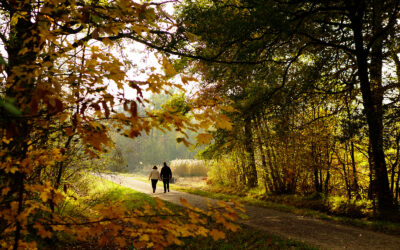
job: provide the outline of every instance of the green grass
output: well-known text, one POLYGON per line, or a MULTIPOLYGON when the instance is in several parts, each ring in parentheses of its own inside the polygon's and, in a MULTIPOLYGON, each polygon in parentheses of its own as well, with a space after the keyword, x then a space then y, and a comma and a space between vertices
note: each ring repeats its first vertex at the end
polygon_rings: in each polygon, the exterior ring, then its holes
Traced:
MULTIPOLYGON (((92 176, 86 176, 80 185, 81 189, 74 195, 81 194, 77 200, 70 201, 65 211, 73 212, 83 217, 90 211, 90 207, 97 205, 95 204, 117 201, 122 201, 128 208, 139 208, 145 201, 151 205, 155 205, 155 199, 150 196, 119 185, 107 180, 102 179, 92 176)), ((171 246, 167 249, 318 249, 300 242, 283 239, 242 225, 242 229, 234 233, 230 232, 225 232, 228 236, 226 240, 221 240, 215 241, 210 237, 186 238, 182 239, 185 244, 184 246, 171 246)), ((176 214, 183 211, 184 208, 173 203, 165 202, 166 206, 176 214)), ((147 181, 147 178, 143 177, 140 180, 147 181)), ((74 247, 79 246, 72 243, 74 247)), ((85 245, 81 247, 89 247, 85 245)))

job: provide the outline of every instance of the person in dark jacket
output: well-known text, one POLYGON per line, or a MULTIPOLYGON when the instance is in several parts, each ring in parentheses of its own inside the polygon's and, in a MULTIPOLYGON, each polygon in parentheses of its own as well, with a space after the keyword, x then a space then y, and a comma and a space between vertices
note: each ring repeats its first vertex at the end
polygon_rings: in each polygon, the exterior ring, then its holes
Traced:
POLYGON ((165 194, 167 190, 169 193, 169 183, 172 178, 172 172, 169 166, 164 161, 164 165, 161 170, 160 176, 163 182, 164 186, 164 192, 165 194))

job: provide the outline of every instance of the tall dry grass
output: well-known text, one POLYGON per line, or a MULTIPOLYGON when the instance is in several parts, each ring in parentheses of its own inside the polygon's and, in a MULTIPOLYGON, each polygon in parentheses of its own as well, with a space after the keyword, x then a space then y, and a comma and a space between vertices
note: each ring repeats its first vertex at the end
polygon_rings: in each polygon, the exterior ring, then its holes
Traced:
POLYGON ((208 168, 203 160, 183 159, 175 159, 177 160, 172 160, 170 163, 171 171, 172 169, 173 176, 186 177, 206 177, 208 172, 208 168))

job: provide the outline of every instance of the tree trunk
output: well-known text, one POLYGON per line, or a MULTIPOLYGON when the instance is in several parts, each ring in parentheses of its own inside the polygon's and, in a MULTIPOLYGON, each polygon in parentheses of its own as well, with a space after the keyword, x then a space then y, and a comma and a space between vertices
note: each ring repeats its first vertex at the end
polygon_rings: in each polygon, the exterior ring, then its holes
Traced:
POLYGON ((399 196, 400 188, 399 190, 400 175, 400 168, 397 173, 397 174, 396 188, 394 189, 396 189, 395 196, 396 202, 400 201, 399 200, 399 196))
MULTIPOLYGON (((32 125, 30 124, 29 120, 23 117, 24 115, 28 115, 30 111, 28 107, 32 97, 35 88, 34 81, 36 80, 31 77, 27 77, 31 72, 38 55, 32 49, 40 47, 38 36, 30 33, 33 25, 28 17, 25 18, 17 18, 17 24, 10 24, 10 32, 9 36, 13 38, 11 43, 7 44, 6 48, 8 56, 8 63, 6 70, 8 76, 6 85, 5 97, 16 100, 15 105, 23 115, 22 117, 18 117, 5 113, 5 123, 0 124, 1 128, 6 132, 7 137, 14 139, 7 145, 9 154, 5 154, 3 157, 11 157, 14 162, 21 162, 26 158, 32 125), (31 42, 24 44, 27 36, 33 36, 31 42), (20 51, 26 47, 30 50, 21 56, 20 51)), ((24 210, 24 203, 26 176, 24 169, 20 169, 22 165, 17 165, 19 169, 15 174, 7 174, 6 178, 10 181, 13 195, 18 204, 18 209, 15 216, 19 216, 24 210)), ((18 249, 21 238, 21 232, 23 229, 20 221, 16 220, 16 225, 14 241, 14 249, 18 249)), ((29 3, 21 4, 21 9, 30 13, 32 8, 29 3)), ((18 15, 15 11, 10 11, 10 21, 14 15, 18 15)))
POLYGON ((270 142, 266 149, 267 157, 269 160, 269 166, 274 188, 274 193, 281 192, 281 190, 283 185, 282 180, 280 174, 278 170, 276 158, 276 153, 275 153, 273 145, 271 145, 272 137, 271 139, 271 134, 267 123, 263 123, 265 124, 265 133, 264 138, 265 138, 270 142))
POLYGON ((375 174, 376 186, 376 193, 378 201, 378 211, 380 215, 385 216, 390 214, 394 210, 393 198, 389 189, 388 175, 387 171, 383 146, 383 115, 382 104, 383 100, 382 81, 382 37, 377 36, 381 30, 382 17, 377 8, 373 25, 373 33, 377 38, 372 47, 370 62, 371 60, 370 72, 368 72, 368 52, 364 47, 364 42, 362 26, 363 22, 363 17, 365 10, 364 3, 358 5, 356 9, 352 10, 350 15, 355 44, 355 53, 357 61, 358 74, 364 109, 368 126, 368 133, 372 151, 373 167, 375 174))
POLYGON ((329 192, 329 188, 330 174, 330 169, 328 168, 326 177, 325 181, 324 192, 325 196, 328 196, 329 192))
POLYGON ((357 173, 355 159, 355 154, 354 145, 353 141, 350 141, 351 158, 351 162, 353 175, 353 190, 355 193, 357 201, 358 200, 362 199, 361 198, 359 191, 359 187, 358 182, 357 173))
POLYGON ((343 171, 346 187, 347 192, 348 196, 348 198, 350 201, 352 197, 350 184, 348 175, 347 166, 348 161, 347 158, 347 144, 345 144, 345 150, 343 162, 340 163, 342 163, 343 171))
POLYGON ((265 152, 264 154, 262 135, 260 125, 260 119, 256 119, 255 123, 257 134, 257 140, 260 154, 262 165, 264 181, 264 184, 266 192, 267 193, 268 191, 271 192, 271 181, 269 176, 268 169, 266 161, 265 152))
POLYGON ((248 184, 247 182, 248 187, 252 188, 257 186, 258 184, 256 167, 255 163, 254 148, 251 119, 251 118, 247 116, 244 121, 244 142, 245 142, 244 146, 246 151, 248 168, 248 177, 247 175, 248 184))

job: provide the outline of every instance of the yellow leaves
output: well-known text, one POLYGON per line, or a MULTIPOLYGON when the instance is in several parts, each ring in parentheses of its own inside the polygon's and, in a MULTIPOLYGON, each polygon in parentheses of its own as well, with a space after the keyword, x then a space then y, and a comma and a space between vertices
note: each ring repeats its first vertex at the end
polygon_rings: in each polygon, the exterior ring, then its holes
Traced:
POLYGON ((196 136, 197 143, 198 142, 200 144, 209 144, 211 139, 214 137, 211 134, 207 133, 201 133, 196 136))
POLYGON ((229 118, 225 115, 220 115, 216 121, 215 126, 216 124, 216 127, 221 129, 232 130, 232 123, 229 118))
POLYGON ((47 202, 48 200, 51 196, 51 194, 45 191, 42 191, 40 194, 40 196, 43 202, 47 202))
POLYGON ((187 84, 191 81, 196 81, 197 83, 197 79, 192 76, 187 76, 181 75, 181 79, 182 83, 187 84))
POLYGON ((11 188, 7 186, 8 187, 3 188, 1 191, 1 195, 4 196, 8 194, 8 193, 11 189, 11 188))
POLYGON ((199 227, 198 229, 197 227, 196 234, 200 236, 207 237, 207 235, 208 235, 210 231, 204 227, 199 227))
POLYGON ((50 231, 46 230, 44 226, 38 223, 35 223, 33 227, 37 230, 37 234, 44 239, 45 238, 50 238, 52 237, 52 233, 50 231))
POLYGON ((169 76, 169 78, 174 76, 178 73, 177 72, 173 66, 168 60, 166 57, 163 57, 162 59, 162 63, 161 63, 163 67, 165 73, 168 78, 169 76))
POLYGON ((13 139, 12 138, 8 138, 4 136, 2 138, 2 142, 6 143, 4 144, 9 144, 13 139))
POLYGON ((107 46, 112 46, 113 45, 113 41, 107 37, 106 37, 102 39, 103 44, 107 46))
POLYGON ((149 28, 143 25, 137 24, 138 25, 133 25, 132 28, 136 33, 140 35, 144 32, 148 32, 147 33, 150 31, 149 28))
POLYGON ((144 234, 140 236, 139 240, 142 241, 150 241, 150 236, 148 234, 144 234))
POLYGON ((246 211, 244 208, 244 205, 239 202, 236 201, 232 199, 231 201, 232 205, 233 203, 234 209, 238 210, 243 213, 247 212, 246 211))
POLYGON ((179 240, 176 236, 170 233, 167 236, 167 242, 172 245, 173 244, 177 245, 179 246, 184 245, 183 241, 179 240))
POLYGON ((103 148, 103 146, 107 146, 107 145, 111 146, 111 140, 107 134, 107 130, 105 126, 99 123, 95 122, 91 122, 86 126, 82 127, 78 127, 78 131, 80 134, 85 144, 88 144, 100 152, 103 148))
POLYGON ((212 229, 210 232, 210 236, 216 241, 220 239, 225 239, 226 236, 225 233, 216 229, 212 229))
POLYGON ((26 47, 22 48, 18 53, 18 55, 24 55, 25 54, 30 50, 26 47))
POLYGON ((4 169, 5 173, 10 173, 15 174, 13 173, 19 172, 19 168, 15 166, 10 166, 5 168, 4 169))
MULTIPOLYGON (((66 218, 60 220, 55 217, 61 224, 55 223, 49 226, 45 225, 43 220, 36 220, 33 227, 36 231, 37 235, 42 238, 51 238, 53 233, 57 231, 75 235, 77 240, 84 242, 91 238, 97 238, 99 246, 114 246, 122 248, 132 244, 136 247, 160 249, 173 245, 181 247, 184 243, 181 239, 185 237, 201 236, 205 237, 209 236, 215 240, 225 239, 226 235, 220 228, 209 229, 205 227, 212 221, 206 217, 204 212, 192 206, 185 199, 180 200, 188 209, 177 216, 171 211, 165 207, 165 203, 157 198, 155 206, 145 203, 138 208, 133 209, 129 209, 124 206, 122 201, 101 203, 89 209, 93 215, 91 218, 87 218, 82 225, 78 225, 82 223, 75 218, 76 225, 72 224, 68 226, 62 225, 63 221, 67 221, 70 219, 66 218)), ((52 193, 51 182, 44 185, 29 185, 27 191, 32 192, 46 190, 40 193, 40 197, 47 196, 47 202, 52 193)), ((234 231, 239 228, 230 222, 223 225, 229 230, 234 231)), ((18 202, 11 203, 11 206, 14 211, 18 210, 18 202)), ((219 207, 229 208, 221 203, 219 207)), ((31 206, 33 210, 39 208, 38 206, 31 206)), ((23 219, 27 221, 27 214, 24 215, 23 219)), ((213 214, 214 219, 216 214, 213 214)))
POLYGON ((17 13, 16 11, 12 17, 10 22, 11 26, 15 26, 17 24, 19 19, 21 19, 21 18, 26 20, 28 15, 28 12, 24 11, 17 11, 17 13))
POLYGON ((239 228, 240 230, 240 226, 236 225, 232 223, 226 223, 225 226, 225 228, 233 232, 236 232, 239 228))

